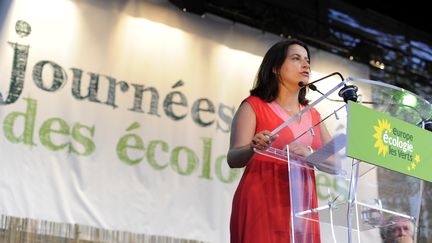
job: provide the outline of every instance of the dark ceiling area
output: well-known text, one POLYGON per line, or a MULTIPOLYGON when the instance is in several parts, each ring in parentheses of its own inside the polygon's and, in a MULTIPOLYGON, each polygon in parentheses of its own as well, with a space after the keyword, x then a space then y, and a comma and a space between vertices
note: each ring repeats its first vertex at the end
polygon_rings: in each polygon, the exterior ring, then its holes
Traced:
POLYGON ((373 13, 374 12, 408 25, 409 26, 415 29, 421 30, 427 33, 432 34, 432 25, 428 24, 427 17, 430 13, 430 8, 427 1, 416 1, 409 4, 408 2, 404 1, 396 1, 392 2, 384 1, 377 1, 367 0, 359 1, 350 0, 346 1, 342 1, 359 8, 369 13, 373 13))
POLYGON ((292 37, 300 39, 313 46, 370 66, 371 79, 384 81, 412 91, 428 99, 432 96, 432 27, 424 18, 427 8, 418 4, 397 3, 389 3, 381 1, 360 1, 362 2, 334 0, 206 0, 169 0, 180 9, 200 15, 209 13, 288 38, 292 37))

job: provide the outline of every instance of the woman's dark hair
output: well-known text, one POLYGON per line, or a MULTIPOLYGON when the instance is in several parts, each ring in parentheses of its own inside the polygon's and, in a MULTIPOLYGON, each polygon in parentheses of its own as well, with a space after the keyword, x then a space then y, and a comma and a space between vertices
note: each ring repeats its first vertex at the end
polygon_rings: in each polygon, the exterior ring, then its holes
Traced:
MULTIPOLYGON (((295 39, 290 39, 279 42, 275 44, 267 51, 259 68, 257 76, 254 85, 253 89, 250 91, 250 95, 257 96, 266 101, 266 102, 270 102, 274 101, 277 97, 279 89, 279 81, 277 75, 273 71, 274 69, 279 70, 283 64, 286 58, 289 46, 296 44, 301 46, 306 49, 309 60, 310 60, 310 55, 309 50, 305 43, 299 40, 295 39)), ((309 101, 306 98, 306 88, 304 87, 300 89, 298 99, 299 103, 303 105, 307 105, 309 101)))

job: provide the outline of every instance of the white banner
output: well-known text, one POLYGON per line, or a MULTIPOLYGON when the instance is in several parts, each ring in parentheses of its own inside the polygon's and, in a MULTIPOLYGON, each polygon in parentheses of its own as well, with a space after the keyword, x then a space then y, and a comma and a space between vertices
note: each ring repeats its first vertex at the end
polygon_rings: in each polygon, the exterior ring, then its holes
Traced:
MULTIPOLYGON (((230 125, 235 110, 251 88, 263 54, 279 37, 209 15, 204 18, 196 15, 182 12, 165 1, 117 1, 20 0, 1 3, 0 58, 0 214, 19 217, 87 225, 106 229, 215 242, 229 242, 229 221, 232 197, 243 170, 229 170, 226 162, 230 125)), ((315 77, 335 71, 345 72, 358 77, 367 77, 367 68, 344 59, 313 49, 312 61, 315 77)))

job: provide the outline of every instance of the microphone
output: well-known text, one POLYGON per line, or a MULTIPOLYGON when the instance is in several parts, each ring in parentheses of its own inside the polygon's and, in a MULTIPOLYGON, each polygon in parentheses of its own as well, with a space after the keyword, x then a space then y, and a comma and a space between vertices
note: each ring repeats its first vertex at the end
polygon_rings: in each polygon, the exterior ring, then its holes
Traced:
POLYGON ((317 88, 314 84, 310 83, 306 84, 302 81, 301 80, 298 84, 301 88, 308 87, 310 87, 308 88, 314 91, 317 91, 317 88))

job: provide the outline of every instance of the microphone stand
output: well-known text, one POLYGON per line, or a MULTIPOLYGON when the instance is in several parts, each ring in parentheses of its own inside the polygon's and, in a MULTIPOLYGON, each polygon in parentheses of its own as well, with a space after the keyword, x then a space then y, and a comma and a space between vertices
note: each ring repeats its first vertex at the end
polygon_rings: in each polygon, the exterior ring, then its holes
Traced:
MULTIPOLYGON (((357 92, 359 87, 352 85, 346 85, 345 80, 339 72, 335 72, 330 74, 312 82, 305 85, 302 81, 297 84, 302 88, 308 86, 313 90, 318 91, 318 90, 314 84, 332 76, 337 75, 341 78, 344 87, 340 91, 339 89, 338 95, 343 98, 344 102, 348 103, 349 100, 357 102, 358 97, 357 92)), ((348 242, 351 243, 352 241, 352 219, 353 209, 355 205, 355 200, 351 194, 349 196, 347 211, 348 236, 348 242)), ((355 186, 351 188, 357 188, 357 175, 352 174, 351 182, 354 182, 355 186)), ((353 170, 358 174, 359 164, 353 164, 353 170)), ((324 95, 323 98, 329 99, 324 95)), ((350 193, 351 191, 353 189, 350 189, 350 193)))

